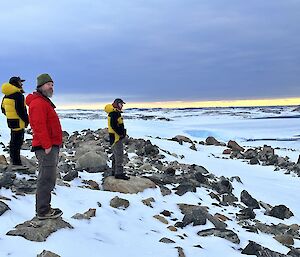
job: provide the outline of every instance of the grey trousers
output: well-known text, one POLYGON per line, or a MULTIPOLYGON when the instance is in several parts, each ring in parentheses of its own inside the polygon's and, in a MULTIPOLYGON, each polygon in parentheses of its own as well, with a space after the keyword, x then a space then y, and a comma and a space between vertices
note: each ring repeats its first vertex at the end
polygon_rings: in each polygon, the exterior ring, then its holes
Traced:
POLYGON ((44 215, 49 211, 51 207, 50 202, 51 204, 51 191, 54 189, 56 181, 56 171, 58 162, 59 150, 59 146, 52 146, 52 151, 48 154, 46 154, 44 149, 36 150, 35 154, 38 160, 38 172, 36 196, 36 211, 37 215, 44 215))
POLYGON ((124 149, 122 140, 119 140, 119 141, 112 145, 112 153, 113 151, 112 160, 112 174, 114 175, 123 174, 123 165, 124 149))

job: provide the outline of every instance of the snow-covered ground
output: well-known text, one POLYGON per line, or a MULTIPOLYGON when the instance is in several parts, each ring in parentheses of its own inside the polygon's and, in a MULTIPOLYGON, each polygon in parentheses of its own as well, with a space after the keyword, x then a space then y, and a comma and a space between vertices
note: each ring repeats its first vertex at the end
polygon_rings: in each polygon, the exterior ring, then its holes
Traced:
MULTIPOLYGON (((182 196, 174 194, 163 197, 158 189, 148 190, 138 194, 132 195, 102 191, 96 191, 77 187, 80 183, 80 178, 71 181, 71 188, 57 186, 52 200, 53 206, 61 208, 64 212, 63 218, 75 228, 54 232, 44 243, 31 242, 20 237, 7 236, 6 233, 18 224, 30 219, 35 215, 34 209, 35 201, 34 195, 16 196, 9 190, 0 189, 0 196, 10 197, 11 201, 6 201, 11 210, 0 216, 0 256, 24 257, 35 256, 44 249, 52 251, 63 257, 96 256, 114 257, 119 256, 178 257, 176 246, 182 247, 187 257, 202 256, 210 257, 223 256, 242 256, 237 249, 245 247, 251 239, 270 249, 286 254, 289 250, 270 236, 262 233, 256 234, 247 232, 235 223, 227 220, 228 228, 238 232, 241 242, 239 246, 217 237, 198 237, 197 231, 214 226, 209 222, 204 226, 188 226, 175 232, 168 231, 167 226, 152 217, 166 209, 174 213, 168 220, 173 225, 172 217, 183 218, 176 203, 202 204, 210 207, 210 213, 221 212, 228 217, 233 217, 234 210, 230 206, 225 210, 211 204, 216 201, 210 197, 205 189, 198 188, 196 193, 189 192, 182 196), (109 206, 109 201, 117 195, 130 201, 130 207, 125 210, 116 210, 109 206), (83 213, 90 208, 96 208, 96 216, 88 221, 77 220, 70 218, 76 213, 83 213), (152 196, 156 200, 152 209, 142 204, 141 200, 152 196), (166 244, 158 242, 163 236, 175 240, 176 244, 166 244), (97 201, 101 203, 102 207, 98 207, 97 201), (202 249, 194 246, 201 245, 202 249), (179 238, 184 235, 185 239, 179 238)), ((241 160, 214 158, 223 152, 225 147, 196 145, 198 151, 191 150, 188 144, 180 145, 176 142, 164 140, 179 135, 184 135, 198 142, 204 140, 208 136, 213 136, 220 141, 226 142, 231 139, 235 140, 242 146, 260 146, 265 144, 281 148, 275 152, 282 156, 289 156, 292 161, 297 161, 300 151, 300 140, 297 142, 300 132, 300 118, 295 117, 300 113, 293 111, 293 107, 256 108, 180 109, 172 110, 168 109, 142 110, 138 109, 124 110, 125 124, 130 137, 148 139, 161 148, 185 157, 177 161, 184 163, 201 165, 218 176, 239 176, 244 184, 233 182, 235 196, 245 189, 255 198, 273 205, 285 204, 295 215, 284 222, 288 224, 300 224, 300 209, 298 197, 300 193, 300 179, 294 175, 287 175, 282 171, 275 172, 272 166, 249 165, 241 160), (247 139, 272 139, 257 141, 247 141, 247 139)), ((69 110, 60 112, 63 129, 70 133, 89 128, 94 130, 107 127, 104 111, 69 110)), ((1 142, 5 144, 9 141, 9 134, 4 117, 0 117, 1 142)), ((255 210, 258 219, 269 224, 279 224, 282 220, 264 215, 262 210, 255 210)), ((80 172, 81 179, 92 179, 100 183, 103 175, 80 172)), ((29 151, 21 151, 24 156, 33 156, 29 151)), ((176 160, 175 156, 167 156, 167 161, 176 160)), ((300 241, 296 239, 294 247, 300 247, 300 241)), ((8 154, 1 150, 0 154, 8 154)))

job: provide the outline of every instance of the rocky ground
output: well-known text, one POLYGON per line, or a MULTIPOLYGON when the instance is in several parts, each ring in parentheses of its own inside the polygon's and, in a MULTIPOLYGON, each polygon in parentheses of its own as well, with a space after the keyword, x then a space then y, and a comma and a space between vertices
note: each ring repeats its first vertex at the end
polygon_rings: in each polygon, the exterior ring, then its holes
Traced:
MULTIPOLYGON (((239 231, 228 224, 230 220, 243 229, 255 234, 264 233, 271 235, 279 242, 291 249, 287 255, 283 255, 250 240, 248 245, 243 249, 236 248, 241 254, 250 255, 275 257, 280 256, 300 256, 300 249, 293 247, 294 241, 300 239, 299 228, 298 224, 289 225, 284 222, 293 216, 293 210, 283 204, 274 206, 254 198, 244 189, 240 195, 233 195, 233 181, 243 183, 239 177, 217 177, 203 166, 184 164, 184 156, 178 156, 167 149, 161 149, 147 140, 131 138, 126 138, 124 142, 125 148, 125 170, 131 177, 130 181, 116 180, 111 176, 110 161, 110 150, 108 134, 106 129, 100 129, 95 131, 87 130, 76 132, 71 135, 64 133, 64 145, 60 153, 57 177, 57 185, 69 187, 72 180, 79 178, 82 171, 103 174, 102 185, 93 180, 82 180, 84 187, 93 190, 101 190, 131 194, 135 194, 149 188, 159 188, 163 196, 174 194, 181 196, 189 192, 195 192, 200 188, 205 190, 209 196, 222 211, 218 213, 211 213, 211 206, 204 203, 193 205, 178 201, 177 205, 183 216, 177 218, 171 210, 165 210, 152 217, 166 225, 167 230, 179 234, 184 239, 185 230, 187 226, 199 227, 198 236, 203 237, 211 236, 223 238, 237 245, 240 244, 239 231), (267 216, 275 217, 283 221, 276 225, 269 225, 257 219, 254 210, 259 209, 267 216), (177 161, 167 161, 165 155, 171 155, 177 158, 177 161), (207 229, 201 229, 208 221, 212 223, 214 227, 207 229), (234 210, 230 216, 225 211, 229 208, 234 210)), ((189 143, 192 150, 197 151, 197 144, 226 147, 221 156, 214 156, 218 158, 239 159, 246 161, 251 165, 263 165, 274 166, 274 170, 279 170, 288 174, 293 173, 300 176, 300 163, 291 162, 288 157, 277 156, 275 149, 265 145, 260 147, 246 149, 234 141, 223 143, 212 137, 208 137, 205 142, 196 142, 184 136, 179 135, 173 138, 157 138, 161 140, 172 140, 180 144, 189 143)), ((11 190, 17 198, 27 194, 34 194, 36 189, 36 171, 37 163, 35 158, 29 159, 22 157, 23 161, 30 169, 12 171, 4 155, 0 159, 0 186, 11 190)), ((72 229, 72 225, 60 218, 53 220, 40 221, 35 218, 18 225, 6 234, 12 236, 21 236, 29 240, 39 242, 46 241, 49 235, 62 228, 72 229)), ((112 208, 121 208, 125 210, 130 206, 130 201, 116 196, 109 201, 112 208)), ((71 218, 78 219, 92 219, 96 214, 96 209, 92 208, 83 213, 77 213, 71 218)), ((0 195, 0 224, 2 215, 9 210, 9 199, 0 195)), ((142 203, 150 208, 156 201, 155 197, 143 199, 142 203)), ((176 242, 166 236, 162 236, 160 243, 173 244, 176 242)), ((46 251, 37 256, 59 256, 54 253, 46 251)), ((177 247, 179 257, 185 257, 184 249, 177 247)), ((30 149, 31 141, 27 140, 24 145, 24 149, 30 149)), ((199 244, 194 246, 202 248, 199 244)), ((101 209, 101 203, 97 204, 101 209)))

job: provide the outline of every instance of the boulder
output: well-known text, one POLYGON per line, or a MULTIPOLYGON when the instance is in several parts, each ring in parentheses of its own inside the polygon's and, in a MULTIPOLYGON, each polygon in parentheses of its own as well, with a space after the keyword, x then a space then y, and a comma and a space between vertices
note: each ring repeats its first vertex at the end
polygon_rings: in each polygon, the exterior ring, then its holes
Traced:
POLYGON ((243 152, 245 149, 239 145, 236 141, 230 140, 227 145, 227 147, 231 148, 233 151, 243 152))
POLYGON ((286 257, 287 255, 276 252, 262 246, 252 241, 249 241, 248 245, 243 249, 241 253, 247 255, 254 255, 258 257, 286 257))
POLYGON ((185 136, 181 135, 177 135, 170 140, 175 141, 179 143, 179 144, 183 144, 183 142, 192 143, 193 145, 193 141, 189 138, 185 136))
POLYGON ((241 202, 242 202, 248 207, 252 209, 260 209, 260 207, 258 201, 251 196, 246 190, 243 190, 241 193, 241 202))
POLYGON ((279 206, 274 206, 267 215, 275 217, 283 220, 284 219, 286 218, 287 219, 295 215, 290 211, 290 209, 284 205, 277 205, 279 206))
POLYGON ((103 171, 102 169, 105 167, 107 167, 107 162, 108 158, 107 154, 103 153, 88 152, 79 157, 76 163, 76 168, 81 169, 88 169, 86 170, 92 169, 99 168, 99 171, 103 171))
POLYGON ((103 189, 106 191, 118 192, 125 193, 136 194, 134 193, 142 192, 146 189, 151 188, 156 188, 156 187, 155 183, 150 180, 146 178, 135 177, 131 176, 129 180, 125 180, 115 179, 114 177, 110 176, 106 178, 105 177, 103 184, 103 189))
POLYGON ((208 136, 210 137, 207 137, 205 141, 206 145, 212 145, 219 146, 224 144, 221 143, 213 137, 212 136, 208 136))
POLYGON ((28 240, 38 242, 42 242, 46 241, 47 237, 54 232, 55 232, 60 229, 65 228, 73 228, 70 224, 66 222, 60 217, 55 219, 39 220, 35 217, 31 220, 25 222, 16 226, 14 230, 9 231, 6 235, 16 236, 20 236, 23 237, 28 240))

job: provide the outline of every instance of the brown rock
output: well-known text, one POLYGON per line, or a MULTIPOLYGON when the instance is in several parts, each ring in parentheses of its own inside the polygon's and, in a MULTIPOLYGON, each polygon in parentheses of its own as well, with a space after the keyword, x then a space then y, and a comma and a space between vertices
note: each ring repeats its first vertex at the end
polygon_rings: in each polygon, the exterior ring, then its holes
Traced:
POLYGON ((153 217, 161 222, 165 224, 169 224, 169 222, 163 217, 159 215, 154 215, 153 217))
POLYGON ((174 226, 169 226, 167 227, 170 231, 175 232, 177 231, 177 228, 174 226))
POLYGON ((236 143, 236 141, 230 140, 227 145, 227 146, 233 150, 234 151, 243 152, 245 149, 236 143))
POLYGON ((4 155, 0 155, 0 164, 3 165, 8 165, 6 158, 4 155))
POLYGON ((274 236, 274 239, 281 243, 281 244, 286 245, 294 245, 294 240, 292 236, 287 234, 280 234, 282 235, 278 235, 274 236))
POLYGON ((143 204, 152 208, 153 208, 152 204, 150 203, 155 202, 155 199, 152 197, 151 197, 143 200, 142 201, 143 204))
POLYGON ((229 154, 227 155, 231 154, 232 150, 231 152, 231 149, 225 149, 223 152, 223 154, 229 154))
POLYGON ((142 192, 146 189, 151 188, 156 188, 156 187, 155 183, 150 180, 146 178, 142 178, 136 177, 131 176, 129 180, 125 180, 115 179, 114 177, 110 176, 105 179, 103 185, 103 189, 106 191, 118 192, 125 193, 136 194, 134 193, 142 192))

